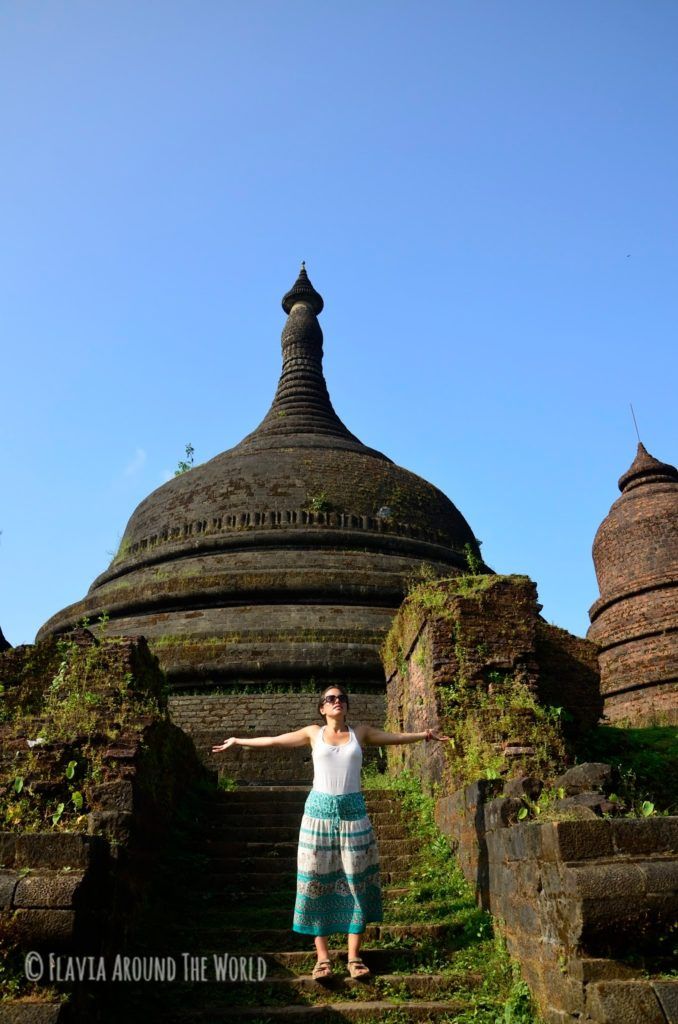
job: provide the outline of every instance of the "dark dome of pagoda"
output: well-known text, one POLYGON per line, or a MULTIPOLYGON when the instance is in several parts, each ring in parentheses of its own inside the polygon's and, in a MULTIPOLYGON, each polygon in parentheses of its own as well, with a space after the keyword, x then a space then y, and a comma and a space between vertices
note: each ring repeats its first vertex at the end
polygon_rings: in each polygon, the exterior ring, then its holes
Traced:
POLYGON ((54 616, 40 629, 41 638, 107 612, 110 634, 145 634, 175 686, 203 683, 324 679, 384 683, 378 649, 413 572, 426 561, 442 576, 466 570, 466 545, 479 558, 478 544, 464 517, 439 489, 362 442, 343 424, 332 406, 322 370, 323 336, 317 317, 324 304, 303 266, 298 279, 282 300, 287 319, 282 334, 282 370, 272 405, 258 427, 232 448, 170 480, 143 500, 129 519, 119 550, 108 569, 94 581, 85 599, 54 616))

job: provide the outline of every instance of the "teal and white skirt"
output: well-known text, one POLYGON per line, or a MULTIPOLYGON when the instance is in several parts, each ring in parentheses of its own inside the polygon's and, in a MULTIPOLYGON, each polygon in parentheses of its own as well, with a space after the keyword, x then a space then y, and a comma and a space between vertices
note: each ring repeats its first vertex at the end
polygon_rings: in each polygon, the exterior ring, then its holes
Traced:
POLYGON ((378 846, 361 791, 337 796, 312 790, 306 799, 300 831, 297 868, 297 890, 292 930, 300 933, 325 936, 334 933, 361 933, 369 923, 383 920, 378 846))

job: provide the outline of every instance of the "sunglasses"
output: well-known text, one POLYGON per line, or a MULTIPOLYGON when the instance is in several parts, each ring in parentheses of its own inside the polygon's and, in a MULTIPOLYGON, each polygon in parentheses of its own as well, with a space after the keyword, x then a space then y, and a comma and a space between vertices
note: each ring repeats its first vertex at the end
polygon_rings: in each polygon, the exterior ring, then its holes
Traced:
POLYGON ((348 699, 345 695, 341 694, 342 695, 329 695, 323 698, 323 703, 329 702, 336 703, 348 703, 348 699))

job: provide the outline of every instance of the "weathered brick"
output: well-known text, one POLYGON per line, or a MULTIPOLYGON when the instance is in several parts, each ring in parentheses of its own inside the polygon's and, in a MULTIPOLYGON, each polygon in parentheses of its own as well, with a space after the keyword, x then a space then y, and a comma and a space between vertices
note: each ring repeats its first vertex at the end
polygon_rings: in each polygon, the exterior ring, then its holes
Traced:
POLYGON ((612 827, 614 823, 608 820, 593 821, 564 821, 549 823, 545 828, 542 843, 545 856, 554 856, 565 861, 572 861, 611 856, 613 852, 612 827))
POLYGON ((662 981, 654 981, 652 986, 660 1004, 666 1017, 667 1024, 678 1024, 678 980, 666 980, 662 981))
POLYGON ((16 907, 49 908, 56 908, 67 909, 73 906, 75 895, 82 884, 83 876, 77 872, 67 874, 29 874, 22 878, 17 885, 14 900, 16 907))
POLYGON ((678 852, 678 817, 660 817, 652 818, 620 819, 610 823, 613 829, 613 838, 615 851, 622 854, 648 854, 665 852, 670 853, 678 852))
POLYGON ((656 995, 649 982, 639 981, 605 981, 587 986, 586 1010, 597 1024, 662 1024, 666 1024, 665 1018, 656 995))

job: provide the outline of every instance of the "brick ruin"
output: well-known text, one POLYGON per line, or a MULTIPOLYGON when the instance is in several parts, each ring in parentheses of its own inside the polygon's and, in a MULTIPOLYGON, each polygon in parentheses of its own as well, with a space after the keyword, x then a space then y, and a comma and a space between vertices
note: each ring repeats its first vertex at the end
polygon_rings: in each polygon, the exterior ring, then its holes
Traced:
POLYGON ((387 748, 392 772, 412 771, 436 796, 436 822, 451 841, 466 879, 474 886, 479 904, 490 911, 548 1024, 675 1024, 678 1020, 678 980, 668 975, 675 964, 670 938, 678 915, 678 816, 634 817, 613 792, 613 771, 608 764, 573 763, 582 754, 577 745, 598 720, 601 705, 595 645, 542 622, 534 582, 518 575, 440 581, 424 585, 403 603, 384 647, 388 717, 392 727, 409 729, 438 728, 452 738, 451 749, 432 744, 387 748))
POLYGON ((589 611, 591 622, 587 637, 599 645, 601 687, 605 701, 604 713, 608 720, 641 723, 645 721, 678 722, 678 472, 674 466, 657 461, 639 442, 635 460, 618 482, 621 494, 598 529, 593 546, 593 557, 601 596, 589 611))

